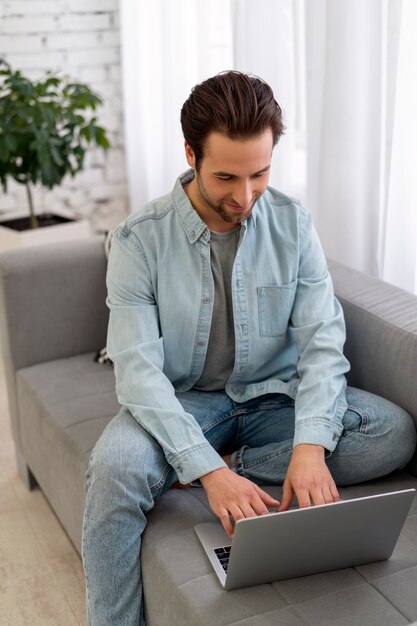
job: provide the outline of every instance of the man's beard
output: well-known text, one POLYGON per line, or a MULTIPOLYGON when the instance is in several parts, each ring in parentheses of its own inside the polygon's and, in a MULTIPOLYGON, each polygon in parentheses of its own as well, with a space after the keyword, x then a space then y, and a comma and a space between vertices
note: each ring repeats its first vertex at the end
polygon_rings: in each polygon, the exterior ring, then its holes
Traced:
POLYGON ((205 203, 223 219, 226 223, 238 224, 247 219, 252 210, 254 205, 261 195, 260 193, 252 199, 250 206, 251 207, 240 213, 233 213, 230 208, 229 211, 223 206, 224 202, 218 203, 214 202, 207 192, 196 171, 195 176, 198 190, 201 197, 205 203))

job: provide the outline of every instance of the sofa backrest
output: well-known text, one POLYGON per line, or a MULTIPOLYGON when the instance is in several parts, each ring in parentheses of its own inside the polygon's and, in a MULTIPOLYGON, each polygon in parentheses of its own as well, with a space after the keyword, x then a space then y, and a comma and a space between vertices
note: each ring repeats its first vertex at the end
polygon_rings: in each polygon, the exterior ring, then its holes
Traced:
MULTIPOLYGON (((336 294, 343 307, 347 326, 347 337, 345 353, 351 364, 351 371, 348 376, 348 384, 358 387, 382 396, 401 406, 411 414, 417 427, 417 296, 378 279, 346 267, 329 260, 329 266, 336 294)), ((417 474, 417 458, 414 463, 413 471, 417 474)))
POLYGON ((97 350, 105 345, 108 319, 108 310, 105 304, 106 293, 105 278, 107 263, 104 252, 102 237, 97 236, 90 239, 38 246, 0 253, 0 317, 7 328, 2 334, 9 350, 8 358, 12 361, 15 370, 38 363, 82 353, 97 350))

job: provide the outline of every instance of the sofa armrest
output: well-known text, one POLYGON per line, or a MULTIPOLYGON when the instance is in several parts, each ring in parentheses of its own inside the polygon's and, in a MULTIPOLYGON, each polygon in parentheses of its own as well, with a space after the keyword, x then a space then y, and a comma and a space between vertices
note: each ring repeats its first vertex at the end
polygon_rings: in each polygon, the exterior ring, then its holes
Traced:
POLYGON ((88 239, 8 251, 0 254, 0 311, 3 352, 12 361, 15 371, 33 364, 95 350, 105 345, 108 316, 108 311, 105 302, 106 295, 105 276, 107 263, 104 252, 103 239, 99 236, 88 239))
POLYGON ((417 426, 417 387, 416 383, 417 361, 417 296, 373 277, 341 265, 333 261, 329 261, 329 269, 332 276, 335 292, 344 310, 347 329, 347 337, 345 353, 351 364, 351 371, 348 376, 349 384, 380 395, 401 406, 410 413, 417 426))

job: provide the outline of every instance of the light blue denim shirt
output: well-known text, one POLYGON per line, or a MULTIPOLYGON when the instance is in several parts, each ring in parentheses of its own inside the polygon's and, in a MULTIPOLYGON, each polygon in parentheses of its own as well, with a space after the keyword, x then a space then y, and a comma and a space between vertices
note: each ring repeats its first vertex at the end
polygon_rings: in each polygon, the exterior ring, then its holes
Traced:
MULTIPOLYGON (((192 178, 192 172, 186 172, 176 183, 171 193, 150 203, 129 217, 114 230, 107 274, 109 321, 107 349, 115 367, 118 401, 127 407, 135 418, 161 445, 168 461, 175 469, 181 482, 187 483, 225 464, 207 441, 193 416, 184 411, 174 393, 190 390, 201 376, 208 344, 213 306, 214 287, 210 263, 210 231, 192 206, 181 185, 192 178)), ((345 338, 345 326, 341 306, 335 298, 324 255, 309 213, 296 201, 269 187, 256 204, 251 215, 243 225, 232 274, 232 291, 236 347, 234 370, 226 386, 226 393, 238 403, 267 393, 283 393, 295 399, 295 445, 303 443, 318 444, 333 452, 342 431, 342 419, 346 410, 345 375, 350 367, 342 351, 345 338)))

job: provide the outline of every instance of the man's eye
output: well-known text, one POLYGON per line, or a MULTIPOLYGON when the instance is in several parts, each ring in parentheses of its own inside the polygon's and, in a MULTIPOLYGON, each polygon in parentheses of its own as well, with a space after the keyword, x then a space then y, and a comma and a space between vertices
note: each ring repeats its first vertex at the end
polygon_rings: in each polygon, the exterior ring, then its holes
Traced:
POLYGON ((231 180, 232 177, 230 176, 218 176, 216 177, 220 180, 222 180, 226 181, 231 180))

